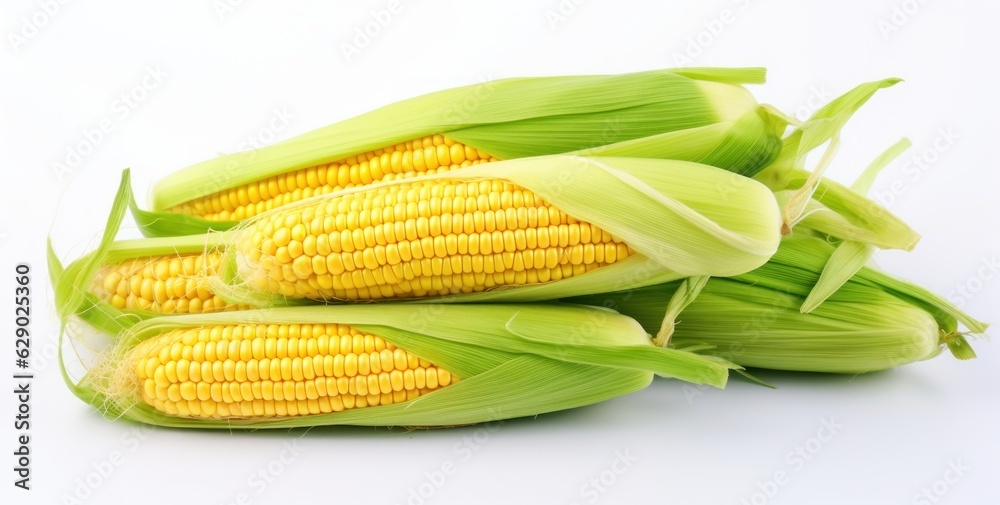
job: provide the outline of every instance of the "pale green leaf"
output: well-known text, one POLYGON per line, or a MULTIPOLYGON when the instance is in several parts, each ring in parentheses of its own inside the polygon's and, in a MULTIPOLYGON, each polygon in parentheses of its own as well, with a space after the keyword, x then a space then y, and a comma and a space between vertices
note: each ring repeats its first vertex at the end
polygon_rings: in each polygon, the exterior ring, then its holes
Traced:
POLYGON ((866 264, 876 250, 873 246, 848 240, 842 242, 837 246, 821 273, 819 279, 806 298, 799 310, 803 313, 809 313, 822 303, 847 282, 866 264))

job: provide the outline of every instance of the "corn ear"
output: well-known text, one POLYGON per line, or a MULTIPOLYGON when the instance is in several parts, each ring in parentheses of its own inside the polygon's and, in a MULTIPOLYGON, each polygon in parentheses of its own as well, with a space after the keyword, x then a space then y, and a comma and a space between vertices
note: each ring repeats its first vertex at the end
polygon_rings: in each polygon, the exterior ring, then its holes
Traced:
MULTIPOLYGON (((727 275, 749 270, 767 261, 779 242, 777 208, 772 194, 760 184, 742 177, 734 189, 732 174, 716 168, 686 162, 663 160, 567 157, 567 156, 504 161, 489 168, 477 167, 405 181, 394 181, 362 190, 376 192, 395 186, 442 181, 502 180, 525 186, 571 215, 613 234, 617 243, 609 242, 606 247, 622 251, 621 261, 557 280, 506 286, 500 290, 469 289, 448 301, 536 301, 664 282, 694 274, 727 275)), ((101 282, 101 269, 118 261, 155 256, 225 255, 220 271, 197 279, 196 287, 240 308, 297 305, 309 300, 259 289, 247 281, 256 267, 246 247, 255 219, 226 233, 114 242, 125 209, 131 201, 129 170, 125 170, 105 233, 97 249, 73 264, 53 280, 60 317, 81 313, 88 317, 104 317, 99 313, 114 313, 107 297, 78 287, 95 285, 95 277, 101 282)), ((338 196, 333 194, 267 213, 273 216, 297 215, 312 204, 320 205, 338 196)), ((141 310, 149 304, 122 312, 143 319, 163 311, 141 310)))
MULTIPOLYGON (((226 249, 234 253, 238 281, 227 288, 216 280, 213 289, 232 301, 281 306, 288 299, 354 300, 445 296, 448 301, 534 301, 652 284, 693 275, 733 276, 760 266, 773 254, 780 239, 778 209, 769 190, 745 177, 734 189, 731 172, 686 161, 555 156, 514 160, 402 181, 394 181, 324 196, 274 210, 231 230, 226 249), (418 277, 422 270, 448 268, 453 255, 445 246, 456 234, 421 238, 416 230, 436 226, 418 224, 429 218, 417 210, 438 208, 447 217, 451 189, 503 183, 524 194, 525 202, 537 197, 552 207, 545 211, 574 226, 594 226, 619 251, 616 259, 587 270, 561 261, 570 261, 572 244, 562 244, 567 235, 540 224, 538 247, 544 247, 543 234, 551 235, 551 261, 563 275, 519 282, 517 255, 532 253, 517 247, 512 234, 504 251, 502 231, 473 229, 468 242, 485 243, 490 236, 500 249, 482 251, 492 264, 494 255, 511 254, 512 268, 504 257, 496 260, 496 271, 477 278, 442 274, 452 287, 395 292, 383 289, 402 289, 399 279, 411 280, 410 264, 418 277), (396 227, 394 242, 380 245, 376 217, 396 227), (444 190, 444 204, 433 200, 391 200, 435 194, 444 190), (393 259, 396 247, 414 250, 412 259, 403 256, 401 265, 393 259), (363 223, 371 211, 373 222, 367 228, 351 227, 352 219, 363 223), (314 237, 331 245, 307 245, 314 237), (403 209, 407 232, 403 238, 403 209), (372 285, 358 285, 374 278, 372 285)), ((486 204, 488 197, 458 196, 458 205, 486 204)), ((456 240, 461 244, 470 230, 463 230, 456 240)), ((471 223, 472 209, 464 209, 467 224, 471 223)), ((468 253, 458 248, 459 255, 476 254, 470 244, 468 253)), ((496 205, 505 200, 493 191, 496 205)), ((504 213, 503 208, 486 211, 504 213)))
MULTIPOLYGON (((681 315, 671 339, 673 345, 683 346, 696 344, 713 346, 712 354, 734 360, 744 366, 770 369, 851 374, 885 369, 928 358, 939 353, 942 335, 933 317, 918 308, 879 291, 867 290, 848 302, 828 300, 808 314, 799 313, 800 298, 739 283, 713 280, 700 295, 681 315)), ((661 298, 670 291, 654 293, 635 293, 629 304, 639 303, 648 294, 661 298)), ((663 304, 652 304, 648 313, 651 317, 655 306, 663 304)))
MULTIPOLYGON (((229 429, 283 428, 326 425, 451 426, 533 415, 595 403, 644 388, 655 374, 721 387, 733 365, 719 359, 652 345, 647 334, 634 320, 604 309, 570 305, 521 305, 321 306, 151 318, 128 327, 96 361, 80 382, 67 381, 73 393, 108 416, 170 427, 229 429), (312 413, 325 398, 359 397, 353 389, 308 394, 294 413, 268 409, 260 391, 269 388, 249 372, 243 380, 240 369, 248 360, 279 359, 280 353, 309 352, 314 365, 337 346, 325 337, 331 325, 360 332, 341 343, 361 348, 391 345, 408 355, 412 366, 435 367, 443 382, 431 388, 429 371, 425 390, 376 405, 329 400, 339 411, 312 413), (242 363, 214 378, 197 372, 199 362, 210 358, 197 343, 229 334, 238 345, 229 345, 229 359, 242 363), (193 385, 206 380, 249 381, 243 389, 232 387, 234 398, 212 397, 194 407, 202 387, 193 385), (166 403, 143 395, 143 391, 171 396, 166 403), (256 341, 267 336, 277 339, 273 345, 256 341), (147 370, 155 382, 138 378, 147 370), (165 406, 176 400, 182 410, 165 406), (164 335, 177 337, 160 343, 164 335)), ((298 384, 319 383, 303 360, 304 377, 283 377, 298 384)), ((297 391, 316 391, 307 384, 297 391)), ((228 346, 210 346, 223 353, 228 346)))
MULTIPOLYGON (((170 211, 193 200, 275 177, 344 160, 366 152, 376 156, 385 148, 434 136, 461 144, 477 157, 486 156, 503 160, 608 147, 607 155, 649 155, 702 162, 752 176, 777 156, 781 148, 780 136, 787 124, 761 107, 741 84, 763 82, 764 69, 705 69, 659 70, 619 75, 528 78, 502 80, 441 91, 399 102, 279 143, 248 152, 226 155, 187 167, 159 181, 152 191, 152 210, 131 209, 146 236, 193 234, 210 229, 225 230, 236 224, 233 220, 202 219, 170 211)), ((338 183, 317 192, 345 189, 338 183)), ((314 194, 311 186, 302 196, 314 194)))
MULTIPOLYGON (((711 348, 708 352, 743 366, 782 370, 841 373, 856 373, 881 370, 933 357, 947 346, 961 360, 974 356, 959 326, 959 322, 972 334, 984 333, 986 326, 934 294, 868 267, 863 267, 838 290, 807 314, 800 313, 800 307, 820 277, 826 263, 834 253, 834 247, 822 239, 798 235, 785 238, 773 259, 754 271, 729 278, 714 278, 708 281, 698 296, 681 311, 669 344, 681 347, 703 345, 711 348)), ((575 298, 572 302, 606 306, 635 318, 650 332, 660 328, 669 300, 681 283, 675 282, 624 292, 575 298)))

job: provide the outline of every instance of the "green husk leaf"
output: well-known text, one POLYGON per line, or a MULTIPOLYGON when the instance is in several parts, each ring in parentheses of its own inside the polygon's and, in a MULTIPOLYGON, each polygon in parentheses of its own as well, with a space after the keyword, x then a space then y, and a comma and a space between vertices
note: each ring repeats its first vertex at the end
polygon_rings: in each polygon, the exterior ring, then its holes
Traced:
MULTIPOLYGON (((124 169, 122 175, 120 184, 100 242, 92 255, 93 260, 80 262, 78 267, 62 270, 54 280, 55 304, 56 312, 60 320, 64 321, 80 307, 86 294, 86 288, 91 282, 101 263, 98 259, 102 257, 111 246, 124 217, 130 192, 130 176, 129 169, 124 169)), ((52 251, 49 260, 57 259, 52 251)))
MULTIPOLYGON (((540 351, 546 347, 551 346, 560 360, 592 365, 647 369, 663 377, 675 378, 698 384, 706 384, 721 388, 725 386, 729 369, 737 367, 724 361, 713 362, 707 361, 701 356, 688 352, 651 345, 648 338, 637 339, 627 345, 611 340, 599 342, 588 334, 589 326, 582 326, 575 334, 555 336, 538 330, 544 326, 544 314, 534 311, 524 310, 513 315, 506 325, 507 330, 524 340, 528 344, 521 352, 536 349, 540 351)), ((621 324, 636 327, 640 332, 627 332, 624 327, 615 334, 630 334, 645 336, 639 324, 628 318, 621 324)), ((600 321, 603 326, 607 321, 600 321)))
POLYGON ((837 246, 821 273, 819 279, 803 303, 800 309, 801 313, 807 313, 812 311, 853 277, 867 262, 876 250, 873 246, 853 241, 844 241, 837 246))
POLYGON ((130 197, 130 211, 142 234, 147 237, 169 237, 200 234, 207 232, 221 232, 229 230, 238 225, 240 221, 216 221, 203 219, 183 214, 171 212, 161 212, 142 210, 135 202, 134 197, 130 197))

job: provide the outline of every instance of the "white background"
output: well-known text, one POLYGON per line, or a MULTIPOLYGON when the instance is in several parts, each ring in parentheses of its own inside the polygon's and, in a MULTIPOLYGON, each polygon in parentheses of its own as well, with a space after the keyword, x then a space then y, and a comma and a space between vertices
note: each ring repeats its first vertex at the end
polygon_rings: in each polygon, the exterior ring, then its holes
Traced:
MULTIPOLYGON (((958 300, 957 285, 976 289, 962 306, 983 320, 999 321, 1000 277, 979 268, 999 255, 996 97, 999 8, 991 2, 910 0, 641 2, 604 1, 404 2, 369 42, 354 39, 387 2, 245 2, 230 9, 222 1, 65 3, 49 16, 39 0, 4 1, 1 29, 0 196, 0 306, 12 304, 14 264, 25 261, 33 265, 35 380, 31 402, 32 491, 13 488, 13 338, 3 338, 0 458, 3 503, 234 503, 245 493, 244 503, 422 503, 410 493, 424 490, 423 503, 808 503, 997 503, 999 350, 987 341, 973 341, 980 359, 962 363, 946 355, 894 371, 855 377, 761 373, 780 388, 768 390, 736 380, 724 391, 696 389, 659 379, 648 390, 599 405, 495 426, 429 431, 346 429, 258 433, 149 430, 106 421, 68 393, 51 359, 54 337, 44 262, 44 240, 51 231, 64 261, 85 252, 101 230, 122 167, 132 167, 139 192, 170 171, 237 148, 251 136, 281 139, 423 92, 504 76, 621 72, 689 64, 769 67, 769 83, 752 89, 760 100, 800 114, 863 81, 897 75, 907 81, 877 95, 845 130, 843 147, 829 175, 849 183, 875 154, 905 135, 915 146, 886 170, 873 190, 926 237, 913 253, 879 253, 882 267, 958 300), (106 118, 113 126, 67 174, 55 169, 106 118), (126 118, 119 97, 140 87, 150 69, 166 74, 157 82, 151 78, 126 118), (778 470, 789 476, 773 496, 757 495, 778 470), (811 439, 830 418, 842 427, 824 444, 811 439), (298 439, 299 455, 280 464, 283 447, 298 439), (287 125, 268 132, 276 111, 293 116, 287 125), (956 483, 943 484, 949 465, 965 466, 956 483), (271 482, 250 480, 262 467, 278 473, 271 482), (792 451, 807 445, 817 453, 798 463, 792 451), (619 453, 629 458, 622 474, 611 473, 619 453), (121 461, 106 478, 94 469, 109 466, 109 458, 121 461), (434 475, 448 464, 456 470, 442 481, 434 475), (921 168, 910 161, 912 155, 934 160, 921 168), (365 45, 347 59, 344 45, 365 45), (958 136, 934 144, 942 130, 958 136)), ((13 327, 10 308, 2 309, 4 329, 13 327)))

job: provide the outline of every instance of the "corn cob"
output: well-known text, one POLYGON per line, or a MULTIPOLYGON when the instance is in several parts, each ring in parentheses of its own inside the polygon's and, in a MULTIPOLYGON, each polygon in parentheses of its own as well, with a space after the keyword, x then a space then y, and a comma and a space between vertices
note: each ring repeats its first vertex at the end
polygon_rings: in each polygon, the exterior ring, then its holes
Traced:
POLYGON ((647 156, 697 161, 725 168, 741 174, 754 175, 778 154, 785 123, 762 108, 740 83, 763 82, 764 69, 690 69, 652 71, 620 75, 509 79, 448 90, 406 100, 267 147, 220 157, 182 169, 157 183, 152 193, 152 212, 133 210, 145 235, 176 235, 228 229, 239 221, 310 196, 330 193, 363 185, 445 171, 494 161, 583 150, 609 148, 609 154, 647 156))
MULTIPOLYGON (((79 384, 66 379, 71 391, 109 416, 165 426, 203 428, 275 428, 340 424, 430 426, 448 426, 532 415, 591 404, 644 388, 655 374, 722 387, 731 365, 719 359, 653 346, 644 330, 632 319, 600 309, 568 305, 457 305, 321 306, 197 315, 159 317, 137 323, 119 336, 114 345, 102 353, 79 384)), ((118 331, 111 325, 103 331, 118 331)))
POLYGON ((243 324, 173 330, 138 344, 127 361, 134 364, 135 377, 142 391, 142 401, 162 412, 178 416, 202 418, 279 417, 337 412, 347 409, 400 403, 449 385, 454 380, 449 372, 394 346, 378 336, 363 333, 344 325, 283 325, 243 324))
MULTIPOLYGON (((700 294, 681 311, 669 343, 681 347, 709 345, 713 354, 743 366, 782 370, 841 373, 858 373, 885 369, 934 357, 946 346, 957 357, 964 359, 975 356, 957 325, 962 323, 971 333, 980 334, 987 327, 934 294, 865 266, 825 301, 809 313, 800 313, 800 307, 818 280, 834 248, 823 239, 797 235, 785 238, 774 258, 762 267, 742 275, 708 280, 700 294)), ((669 301, 680 286, 678 281, 631 291, 574 298, 573 302, 606 306, 635 318, 650 332, 660 328, 669 301)))

